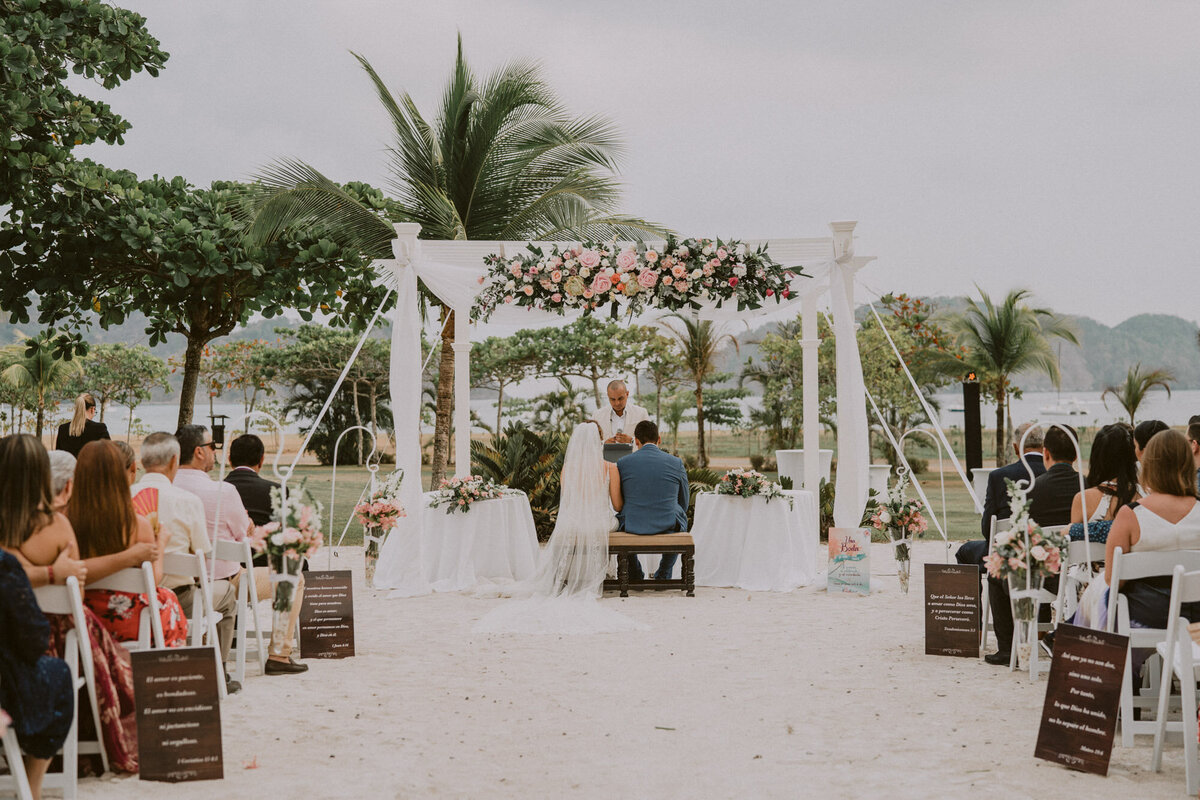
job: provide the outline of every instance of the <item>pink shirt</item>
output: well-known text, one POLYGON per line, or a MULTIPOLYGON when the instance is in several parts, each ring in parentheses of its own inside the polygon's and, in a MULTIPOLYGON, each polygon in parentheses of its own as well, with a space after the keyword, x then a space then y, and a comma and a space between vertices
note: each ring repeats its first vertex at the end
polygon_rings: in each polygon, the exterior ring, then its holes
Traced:
MULTIPOLYGON (((215 521, 216 529, 214 539, 222 539, 240 542, 244 539, 251 523, 238 492, 233 485, 210 478, 207 473, 195 469, 179 468, 173 486, 196 495, 203 502, 207 531, 212 535, 215 521), (220 506, 218 519, 218 501, 220 506)), ((226 579, 236 574, 241 566, 235 562, 217 560, 215 566, 215 580, 226 579)))

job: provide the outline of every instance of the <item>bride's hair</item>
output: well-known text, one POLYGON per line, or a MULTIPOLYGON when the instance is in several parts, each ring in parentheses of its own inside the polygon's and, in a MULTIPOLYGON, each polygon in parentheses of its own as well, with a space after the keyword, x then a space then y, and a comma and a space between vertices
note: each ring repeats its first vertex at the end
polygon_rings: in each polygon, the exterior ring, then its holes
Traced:
POLYGON ((597 433, 603 442, 603 431, 600 425, 597 421, 593 420, 587 420, 580 426, 589 424, 595 426, 597 433))

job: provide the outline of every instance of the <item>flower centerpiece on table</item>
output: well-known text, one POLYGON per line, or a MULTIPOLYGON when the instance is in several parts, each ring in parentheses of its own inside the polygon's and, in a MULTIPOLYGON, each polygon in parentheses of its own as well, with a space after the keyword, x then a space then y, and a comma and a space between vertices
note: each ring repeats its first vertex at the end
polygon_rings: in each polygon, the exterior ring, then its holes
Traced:
POLYGON ((282 655, 288 620, 293 604, 304 558, 313 555, 323 544, 322 524, 321 520, 322 506, 307 489, 303 481, 295 490, 288 490, 284 498, 280 488, 271 489, 272 521, 263 526, 255 528, 251 535, 251 545, 256 552, 266 553, 274 590, 272 606, 273 612, 273 624, 270 651, 272 655, 282 655))
POLYGON ((406 516, 406 511, 399 499, 400 486, 404 476, 403 470, 396 470, 385 479, 379 487, 374 490, 366 500, 356 505, 354 510, 360 523, 363 527, 364 537, 365 577, 368 586, 373 585, 373 578, 378 557, 389 532, 397 523, 400 518, 406 516))
MULTIPOLYGON (((996 534, 993 551, 986 558, 985 565, 991 578, 1007 579, 1014 604, 1014 621, 1035 626, 1036 607, 1035 596, 1041 590, 1044 578, 1060 574, 1062 552, 1068 545, 1068 538, 1060 532, 1044 530, 1029 518, 1026 482, 1005 481, 1011 498, 1012 526, 1009 530, 996 534)), ((1018 624, 1015 630, 1025 638, 1020 644, 1020 655, 1026 660, 1029 656, 1028 650, 1036 637, 1036 631, 1021 632, 1023 625, 1018 624)))
POLYGON ((769 257, 765 245, 752 249, 737 240, 695 239, 677 240, 671 236, 662 248, 589 241, 576 244, 529 245, 527 252, 505 257, 495 254, 484 257, 490 272, 480 279, 484 286, 472 311, 473 318, 486 319, 501 305, 524 306, 561 314, 573 309, 589 313, 604 306, 620 307, 635 315, 649 308, 677 311, 736 303, 737 311, 760 308, 766 301, 788 299, 792 281, 803 274, 799 268, 786 269, 769 257))
POLYGON ((763 498, 768 502, 776 498, 786 498, 791 504, 791 498, 784 493, 780 484, 769 480, 765 475, 752 469, 735 468, 727 471, 717 484, 715 490, 717 494, 737 496, 747 498, 758 496, 763 498))
POLYGON ((890 488, 884 498, 876 501, 875 507, 868 520, 869 526, 886 534, 894 549, 901 589, 907 595, 911 568, 911 539, 927 530, 928 524, 923 514, 924 505, 920 500, 907 498, 906 491, 908 476, 902 473, 895 486, 890 488))
POLYGON ((507 487, 478 475, 473 475, 468 477, 443 479, 438 490, 433 495, 429 504, 431 508, 445 506, 447 515, 460 511, 466 514, 473 503, 484 500, 496 499, 511 492, 507 487))

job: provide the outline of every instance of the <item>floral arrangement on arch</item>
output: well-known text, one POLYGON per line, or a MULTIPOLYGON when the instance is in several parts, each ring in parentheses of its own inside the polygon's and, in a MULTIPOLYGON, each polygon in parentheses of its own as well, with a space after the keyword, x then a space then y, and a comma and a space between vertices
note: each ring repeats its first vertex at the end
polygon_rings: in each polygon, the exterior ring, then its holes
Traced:
POLYGON ((452 514, 459 511, 467 513, 473 503, 484 500, 497 499, 511 492, 507 487, 478 475, 473 475, 468 477, 443 479, 438 490, 434 494, 429 503, 430 507, 446 506, 446 514, 452 514))
POLYGON ((354 511, 359 522, 368 533, 385 534, 395 526, 400 518, 406 516, 406 510, 398 498, 400 485, 404 474, 403 470, 396 470, 364 501, 356 505, 354 511))
POLYGON ((776 498, 786 498, 791 504, 791 498, 784 494, 781 485, 769 480, 765 475, 752 469, 735 468, 727 471, 716 485, 715 490, 716 494, 737 496, 747 498, 758 496, 762 497, 768 502, 776 498))
POLYGON ((888 491, 884 499, 876 501, 875 507, 867 522, 870 527, 887 535, 889 541, 894 542, 896 561, 905 561, 910 560, 909 544, 914 536, 918 536, 927 530, 928 522, 922 512, 925 506, 920 500, 907 498, 906 487, 908 479, 905 474, 888 491))
MULTIPOLYGON (((1012 500, 1013 524, 1010 530, 996 534, 993 551, 986 558, 985 565, 990 575, 998 579, 1008 579, 1011 585, 1019 589, 1027 584, 1032 588, 1039 588, 1043 579, 1060 573, 1062 552, 1068 545, 1068 538, 1060 532, 1042 530, 1029 516, 1026 489, 1012 480, 1005 480, 1012 500)), ((1017 602, 1017 619, 1032 619, 1032 601, 1021 597, 1017 602)))
POLYGON ((571 309, 589 313, 611 303, 636 315, 649 307, 677 311, 736 302, 738 311, 759 308, 769 298, 788 299, 791 281, 804 273, 798 269, 786 269, 770 258, 764 245, 752 250, 737 240, 691 238, 680 241, 671 236, 661 249, 632 244, 618 249, 615 243, 588 242, 541 247, 530 244, 527 252, 504 258, 494 253, 484 258, 490 273, 479 280, 486 285, 477 298, 472 317, 486 319, 501 305, 525 306, 562 314, 571 309))
POLYGON ((315 553, 323 545, 322 520, 322 504, 314 498, 303 482, 294 490, 288 491, 286 499, 281 496, 280 488, 271 489, 272 521, 254 529, 250 536, 251 546, 256 552, 266 553, 275 584, 273 607, 274 611, 290 611, 302 559, 315 553))

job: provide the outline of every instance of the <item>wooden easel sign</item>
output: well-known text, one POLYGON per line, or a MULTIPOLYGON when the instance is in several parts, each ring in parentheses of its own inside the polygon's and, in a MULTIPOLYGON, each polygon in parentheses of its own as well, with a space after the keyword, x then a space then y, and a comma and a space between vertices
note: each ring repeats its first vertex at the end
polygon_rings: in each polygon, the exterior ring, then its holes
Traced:
POLYGON ((1079 771, 1107 775, 1116 728, 1122 683, 1128 649, 1128 636, 1063 624, 1056 629, 1053 655, 1035 753, 1035 757, 1055 762, 1079 771))
POLYGON ((977 658, 979 647, 980 603, 980 573, 976 565, 940 564, 926 563, 925 568, 925 654, 977 658))
POLYGON ((303 658, 346 658, 355 656, 354 615, 351 570, 306 571, 303 600, 299 620, 301 653, 303 658))
POLYGON ((827 592, 870 594, 870 533, 867 529, 830 527, 829 531, 828 548, 827 592))
POLYGON ((223 778, 223 761, 220 701, 215 662, 212 647, 195 647, 135 651, 131 652, 138 737, 139 779, 176 782, 223 778))

